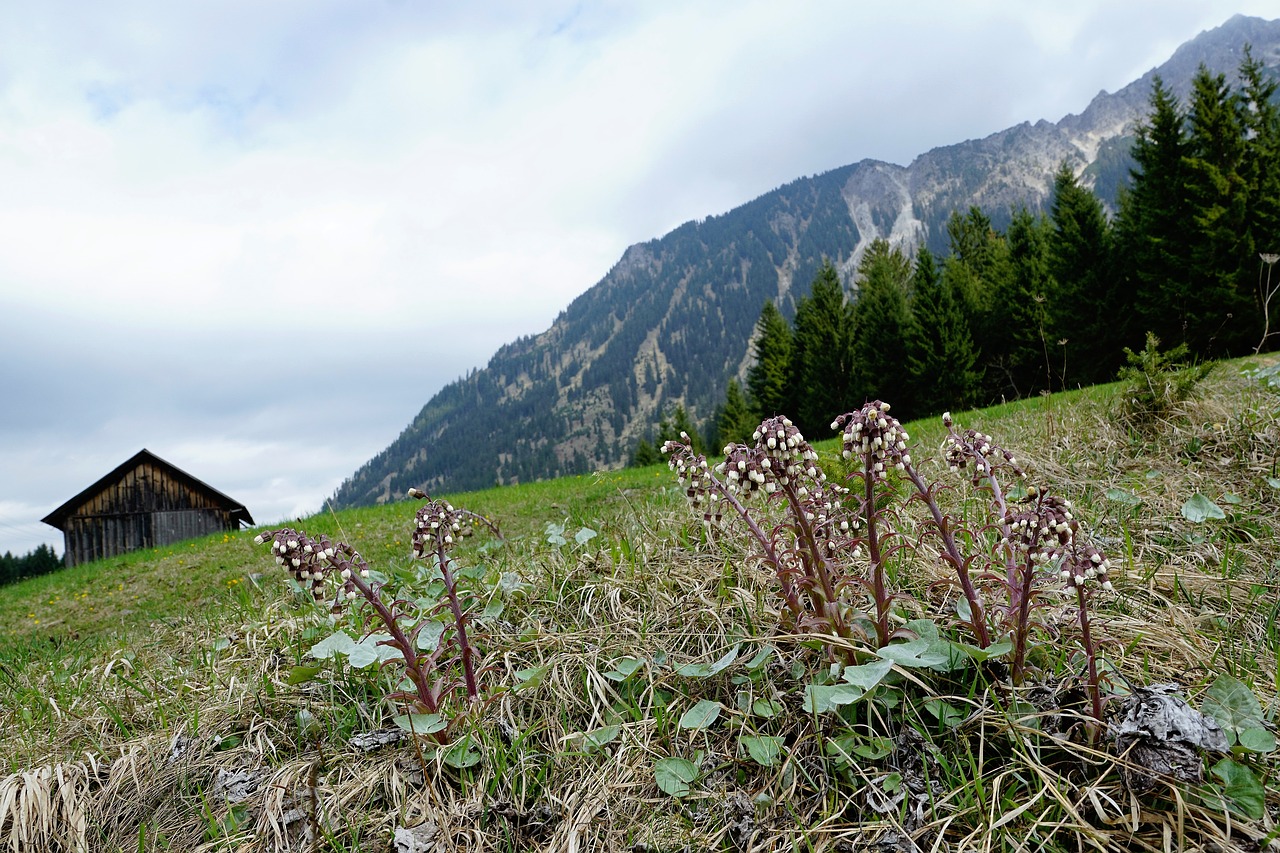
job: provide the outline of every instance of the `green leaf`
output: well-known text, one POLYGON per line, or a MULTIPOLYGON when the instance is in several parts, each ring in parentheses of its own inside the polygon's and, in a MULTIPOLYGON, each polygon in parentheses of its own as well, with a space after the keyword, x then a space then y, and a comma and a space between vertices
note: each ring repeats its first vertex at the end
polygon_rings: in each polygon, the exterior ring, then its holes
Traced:
POLYGON ((584 733, 583 740, 585 751, 590 752, 597 751, 617 738, 621 727, 617 725, 609 725, 584 733))
POLYGON ((743 735, 740 742, 745 746, 750 757, 758 764, 765 767, 772 767, 776 765, 781 754, 782 738, 774 736, 761 736, 743 735))
POLYGON ((1213 717, 1226 731, 1230 743, 1237 744, 1246 749, 1251 749, 1250 743, 1271 748, 1251 751, 1270 751, 1275 748, 1274 737, 1268 739, 1261 704, 1244 683, 1230 675, 1222 674, 1209 686, 1202 704, 1202 711, 1213 717), (1242 739, 1243 732, 1261 731, 1261 734, 1248 734, 1247 743, 1242 739))
POLYGON ((860 757, 870 760, 878 760, 887 756, 895 750, 896 744, 892 738, 876 736, 872 736, 855 745, 852 752, 860 757))
POLYGON ((1265 790, 1250 769, 1228 758, 1224 758, 1211 768, 1211 774, 1219 780, 1222 792, 1227 799, 1227 806, 1238 813, 1253 820, 1261 820, 1265 813, 1265 790))
POLYGON ((564 536, 565 525, 552 522, 547 522, 545 529, 545 538, 547 543, 554 546, 562 546, 568 543, 564 536))
POLYGON ((449 746, 443 754, 443 761, 448 765, 457 769, 464 769, 472 767, 480 763, 484 757, 472 735, 468 734, 457 742, 449 746))
POLYGON ((578 546, 583 546, 598 535, 597 531, 583 526, 574 536, 574 540, 578 546))
POLYGON ((325 659, 332 657, 336 654, 349 654, 352 648, 356 645, 354 640, 343 631, 339 630, 312 646, 308 653, 312 658, 325 659))
POLYGON ((747 670, 755 670, 765 663, 775 652, 774 646, 765 644, 746 664, 747 670))
POLYGON ((850 733, 838 736, 827 740, 824 746, 824 750, 828 756, 836 760, 840 766, 847 766, 853 763, 853 757, 862 740, 858 735, 850 733))
POLYGON ((860 688, 865 692, 877 686, 892 669, 892 659, 882 659, 861 665, 844 667, 842 675, 843 681, 860 688))
POLYGON ((286 680, 288 685, 296 685, 312 681, 324 668, 321 666, 307 665, 293 666, 288 675, 286 680))
POLYGON ((603 673, 604 677, 616 682, 621 682, 628 678, 643 667, 645 663, 644 660, 628 656, 620 659, 614 663, 614 669, 608 672, 603 673))
POLYGON ((893 739, 885 737, 864 737, 854 733, 849 733, 829 739, 825 744, 824 749, 827 755, 835 759, 843 766, 854 763, 854 757, 872 761, 881 759, 894 751, 895 745, 893 739))
POLYGON ((924 709, 935 717, 942 726, 949 729, 954 728, 964 720, 966 715, 963 710, 941 699, 934 698, 925 701, 923 705, 924 709))
POLYGON ((356 669, 362 669, 371 665, 379 660, 379 656, 376 648, 370 644, 361 643, 353 646, 347 655, 350 666, 356 669))
POLYGON ((991 644, 985 648, 965 643, 951 643, 952 647, 962 652, 978 663, 1005 655, 1012 651, 1013 645, 1011 640, 1006 639, 991 644))
POLYGON ((356 669, 363 669, 375 663, 381 663, 403 657, 401 651, 393 646, 381 645, 382 641, 390 639, 390 635, 383 633, 375 633, 352 645, 350 649, 346 652, 350 666, 356 669))
POLYGON ((1138 506, 1142 504, 1142 499, 1127 490, 1119 488, 1111 488, 1106 491, 1105 495, 1107 499, 1128 506, 1138 506))
POLYGON ((703 729, 709 727, 718 717, 722 709, 721 703, 712 700, 702 699, 684 713, 678 723, 678 727, 686 729, 703 729))
POLYGON ((298 727, 299 732, 305 737, 309 738, 318 734, 321 730, 320 722, 316 718, 309 710, 302 708, 297 711, 295 715, 295 721, 298 727))
POLYGON ((1238 732, 1237 737, 1238 745, 1249 752, 1260 753, 1269 753, 1277 750, 1277 741, 1275 735, 1263 728, 1247 728, 1238 732))
POLYGON ((1218 505, 1201 493, 1196 493, 1182 505, 1181 513, 1187 520, 1193 523, 1201 523, 1208 519, 1226 519, 1225 513, 1218 505))
POLYGON ((392 722, 401 729, 412 734, 422 735, 431 734, 442 730, 447 727, 447 722, 440 714, 402 714, 393 718, 392 722))
POLYGON ((756 716, 768 719, 775 717, 784 710, 781 704, 772 699, 755 699, 751 705, 751 713, 756 716))
POLYGON ((938 648, 936 644, 923 638, 906 642, 891 644, 876 651, 878 656, 904 667, 932 667, 949 664, 951 657, 949 651, 944 648, 938 648))
POLYGON ((518 692, 533 689, 539 686, 544 679, 546 674, 550 669, 550 665, 546 664, 541 666, 521 669, 514 672, 514 675, 519 679, 519 683, 513 688, 518 692))
POLYGON ((931 619, 914 619, 907 622, 905 629, 915 634, 917 638, 932 642, 940 639, 940 634, 937 626, 931 619))
POLYGON ((736 644, 721 659, 711 664, 704 664, 690 663, 674 667, 675 674, 686 677, 697 678, 710 677, 724 670, 736 660, 741 644, 736 644))
POLYGON ((391 635, 386 633, 375 633, 364 639, 361 644, 367 644, 372 647, 380 662, 403 658, 402 650, 393 645, 382 644, 391 639, 391 635))
POLYGON ((806 685, 804 699, 804 709, 810 713, 817 714, 827 713, 842 705, 851 704, 864 697, 867 691, 857 685, 845 683, 839 683, 830 685, 810 684, 806 685))
POLYGON ((1238 506, 1243 504, 1243 498, 1240 496, 1233 493, 1225 493, 1220 497, 1223 502, 1233 506, 1238 506))
POLYGON ((686 759, 671 757, 657 760, 654 765, 655 781, 661 791, 673 797, 680 798, 688 795, 691 790, 691 785, 699 776, 699 767, 686 759))
POLYGON ((416 638, 416 645, 419 650, 431 652, 435 650, 446 627, 441 621, 430 620, 423 623, 416 638))
POLYGON ((1266 480, 1267 484, 1273 488, 1280 489, 1280 478, 1271 477, 1267 477, 1266 480))

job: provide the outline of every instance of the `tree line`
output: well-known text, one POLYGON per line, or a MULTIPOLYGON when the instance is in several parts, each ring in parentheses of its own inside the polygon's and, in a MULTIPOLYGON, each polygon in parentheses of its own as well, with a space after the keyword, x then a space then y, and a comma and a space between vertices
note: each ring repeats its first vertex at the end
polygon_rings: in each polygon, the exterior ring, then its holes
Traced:
POLYGON ((64 564, 52 547, 46 544, 40 544, 36 549, 22 556, 16 556, 7 551, 0 557, 0 586, 24 579, 49 573, 62 568, 64 564))
POLYGON ((1140 350, 1149 332, 1170 348, 1183 345, 1199 360, 1270 349, 1277 337, 1265 323, 1271 266, 1280 250, 1280 112, 1276 100, 1277 83, 1247 49, 1235 84, 1201 66, 1185 105, 1157 78, 1131 150, 1134 166, 1113 216, 1066 162, 1056 171, 1047 213, 1016 209, 1003 232, 978 207, 952 214, 946 224, 948 253, 942 258, 921 247, 911 258, 882 239, 870 244, 856 270, 857 297, 851 299, 831 262, 821 266, 789 322, 774 301, 765 302, 755 328, 752 365, 744 385, 731 379, 722 405, 703 435, 715 444, 744 440, 764 416, 787 413, 807 435, 824 436, 833 417, 871 398, 890 400, 905 419, 1112 379, 1124 362, 1125 348, 1140 350))

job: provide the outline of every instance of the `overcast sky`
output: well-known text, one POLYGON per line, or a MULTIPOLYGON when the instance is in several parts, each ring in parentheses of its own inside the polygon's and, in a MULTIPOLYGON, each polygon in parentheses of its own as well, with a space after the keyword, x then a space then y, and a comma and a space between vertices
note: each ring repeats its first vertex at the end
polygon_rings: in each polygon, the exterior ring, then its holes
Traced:
POLYGON ((347 475, 390 443, 441 386, 485 362, 506 341, 545 330, 563 307, 601 278, 629 244, 660 236, 684 221, 726 211, 792 179, 872 157, 905 165, 932 147, 984 136, 1014 124, 1080 112, 1100 89, 1114 91, 1166 59, 1179 44, 1239 13, 1274 17, 1274 0, 1211 5, 1200 0, 1009 2, 496 2, 457 3, 338 0, 101 3, 0 0, 5 25, 0 30, 0 550, 23 554, 45 541, 62 550, 61 534, 38 520, 143 447, 244 503, 262 524, 316 511, 347 475))

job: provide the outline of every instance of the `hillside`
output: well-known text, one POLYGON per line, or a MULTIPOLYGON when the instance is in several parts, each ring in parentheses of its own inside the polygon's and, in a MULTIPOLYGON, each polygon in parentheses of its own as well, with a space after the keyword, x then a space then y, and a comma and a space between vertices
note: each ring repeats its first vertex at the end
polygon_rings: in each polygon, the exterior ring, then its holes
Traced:
POLYGON ((866 160, 793 182, 726 213, 681 226, 664 237, 632 246, 598 284, 573 301, 546 332, 504 345, 484 368, 440 390, 393 443, 344 481, 332 500, 339 508, 384 502, 413 485, 429 490, 470 489, 616 467, 666 407, 682 402, 696 420, 710 415, 731 378, 745 375, 753 326, 764 301, 775 300, 789 317, 823 258, 835 259, 847 286, 863 250, 878 236, 909 249, 922 242, 935 250, 945 249, 944 223, 951 212, 976 205, 988 211, 995 226, 1003 227, 1016 204, 1039 210, 1045 204, 1055 168, 1067 161, 1112 204, 1128 170, 1128 135, 1134 121, 1144 114, 1153 77, 1159 73, 1175 93, 1184 95, 1199 64, 1234 76, 1246 43, 1271 68, 1280 70, 1280 23, 1239 16, 1181 46, 1167 62, 1114 94, 1102 92, 1079 114, 1051 122, 1025 123, 990 136, 928 151, 908 166, 866 160))
MULTIPOLYGON (((834 622, 793 621, 776 567, 732 513, 710 533, 664 466, 456 495, 453 502, 499 522, 504 540, 476 528, 452 553, 475 651, 481 703, 463 699, 460 649, 424 631, 414 646, 441 653, 424 678, 446 687, 438 712, 404 716, 406 680, 391 648, 360 640, 383 626, 367 606, 333 615, 290 580, 252 530, 84 565, 0 590, 0 850, 68 851, 497 850, 507 851, 870 850, 1273 850, 1280 803, 1275 728, 1278 654, 1280 393, 1234 363, 1217 364, 1193 400, 1175 403, 1158 417, 1124 423, 1125 401, 1147 385, 1103 386, 954 415, 956 437, 993 464, 1015 512, 1059 512, 1069 498, 1079 543, 1108 557, 1078 597, 1053 562, 1032 572, 1026 658, 1019 663, 999 540, 981 534, 995 498, 949 470, 940 420, 908 424, 912 470, 939 484, 939 509, 971 533, 957 546, 974 559, 975 600, 990 619, 976 621, 922 500, 899 504, 873 521, 894 548, 878 563, 865 515, 848 541, 832 540, 843 602, 862 628, 845 636, 834 622), (889 624, 903 631, 886 645, 876 640, 873 565, 882 567, 889 624), (1139 713, 1147 707, 1176 709, 1180 728, 1171 736, 1139 713)), ((299 527, 353 544, 406 607, 401 624, 454 625, 430 607, 448 588, 430 564, 408 558, 415 502, 305 518, 299 527)), ((786 518, 784 501, 753 498, 748 510, 767 530, 786 518)), ((819 461, 834 475, 851 465, 831 440, 818 444, 819 461)), ((866 480, 855 475, 842 505, 856 511, 866 480)))

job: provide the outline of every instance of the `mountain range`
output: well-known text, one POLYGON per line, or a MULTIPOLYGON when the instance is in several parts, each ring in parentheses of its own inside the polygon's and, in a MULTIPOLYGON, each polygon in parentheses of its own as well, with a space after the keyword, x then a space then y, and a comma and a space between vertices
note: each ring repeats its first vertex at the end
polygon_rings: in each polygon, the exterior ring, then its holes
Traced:
POLYGON ((1002 229, 1019 205, 1038 212, 1047 206, 1055 170, 1066 161, 1111 209, 1128 178, 1134 125, 1145 116, 1155 76, 1183 99, 1199 66, 1234 77, 1247 44, 1272 74, 1280 74, 1280 22, 1238 16, 1180 46, 1170 59, 1115 93, 1100 92, 1079 115, 1018 125, 988 136, 930 150, 905 166, 870 159, 790 182, 726 213, 683 224, 663 237, 631 246, 601 281, 574 300, 545 332, 504 345, 484 367, 440 390, 390 446, 362 466, 336 490, 333 505, 347 508, 398 499, 412 486, 431 492, 465 490, 617 467, 668 408, 680 402, 695 421, 712 415, 731 378, 742 379, 751 364, 751 336, 762 305, 772 299, 788 317, 826 257, 835 263, 847 288, 856 293, 854 272, 868 244, 880 237, 910 253, 920 244, 946 254, 945 222, 953 212, 978 206, 1002 229))

